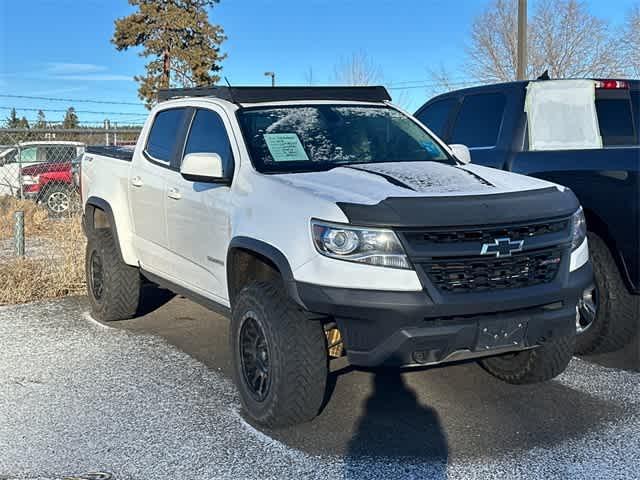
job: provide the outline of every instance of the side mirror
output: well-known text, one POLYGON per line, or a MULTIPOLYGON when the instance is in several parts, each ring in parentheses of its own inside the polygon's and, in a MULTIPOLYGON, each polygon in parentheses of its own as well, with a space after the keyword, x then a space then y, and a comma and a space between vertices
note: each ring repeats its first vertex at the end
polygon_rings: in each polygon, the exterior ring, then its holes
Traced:
POLYGON ((469 150, 467 146, 462 144, 451 144, 449 146, 453 152, 454 156, 463 163, 467 164, 471 163, 471 155, 469 150))
POLYGON ((186 155, 183 159, 180 171, 181 175, 188 181, 207 183, 230 183, 230 179, 224 176, 222 160, 219 154, 215 153, 191 153, 186 155))

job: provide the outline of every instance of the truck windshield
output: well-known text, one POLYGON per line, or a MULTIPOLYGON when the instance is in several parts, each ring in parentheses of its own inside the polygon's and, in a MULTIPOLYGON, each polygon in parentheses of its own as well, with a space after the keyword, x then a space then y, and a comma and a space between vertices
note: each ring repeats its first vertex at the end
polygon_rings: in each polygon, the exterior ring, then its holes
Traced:
POLYGON ((392 108, 384 106, 350 105, 297 105, 289 106, 245 108, 239 111, 238 116, 253 164, 258 171, 268 173, 281 173, 326 170, 336 166, 363 163, 414 161, 437 161, 456 163, 436 142, 432 137, 409 117, 392 108))

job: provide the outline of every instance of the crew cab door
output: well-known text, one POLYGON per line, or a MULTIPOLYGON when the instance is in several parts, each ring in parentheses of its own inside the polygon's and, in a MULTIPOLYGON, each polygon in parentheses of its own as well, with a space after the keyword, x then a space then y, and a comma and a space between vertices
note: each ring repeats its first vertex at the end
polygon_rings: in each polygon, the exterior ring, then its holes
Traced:
POLYGON ((134 247, 143 267, 153 273, 166 275, 174 271, 167 255, 168 241, 165 211, 166 187, 167 176, 176 171, 181 153, 187 121, 192 109, 184 108, 171 108, 158 111, 155 116, 143 151, 137 154, 130 174, 129 183, 131 217, 134 225, 134 247))
MULTIPOLYGON (((167 177, 165 200, 169 248, 177 282, 195 292, 217 300, 227 300, 226 277, 226 256, 230 233, 230 187, 224 184, 195 182, 184 179, 178 171, 172 171, 167 177)), ((211 107, 194 109, 181 158, 190 153, 217 153, 222 159, 224 172, 233 172, 234 157, 228 132, 232 131, 224 110, 211 107)))

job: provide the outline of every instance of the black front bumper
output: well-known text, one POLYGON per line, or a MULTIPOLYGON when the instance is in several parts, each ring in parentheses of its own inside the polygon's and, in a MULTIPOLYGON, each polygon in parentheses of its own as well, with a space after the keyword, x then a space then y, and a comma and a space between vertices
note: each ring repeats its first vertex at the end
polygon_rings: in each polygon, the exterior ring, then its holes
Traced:
POLYGON ((531 348, 555 338, 572 334, 575 330, 576 303, 582 293, 592 282, 592 268, 590 262, 574 272, 562 276, 562 281, 524 288, 438 297, 437 302, 425 291, 405 292, 375 291, 327 287, 297 282, 296 289, 300 300, 308 311, 333 317, 342 333, 350 363, 360 366, 397 366, 433 364, 531 348))

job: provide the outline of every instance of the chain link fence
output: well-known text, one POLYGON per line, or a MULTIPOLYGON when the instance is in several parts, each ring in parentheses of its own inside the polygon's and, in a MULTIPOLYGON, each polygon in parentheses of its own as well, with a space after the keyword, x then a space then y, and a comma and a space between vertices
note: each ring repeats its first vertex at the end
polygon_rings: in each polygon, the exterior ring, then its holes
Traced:
POLYGON ((0 129, 0 305, 17 303, 78 293, 84 291, 84 252, 85 240, 81 226, 80 179, 80 159, 88 145, 135 145, 139 132, 138 128, 102 129, 52 129, 0 129))

